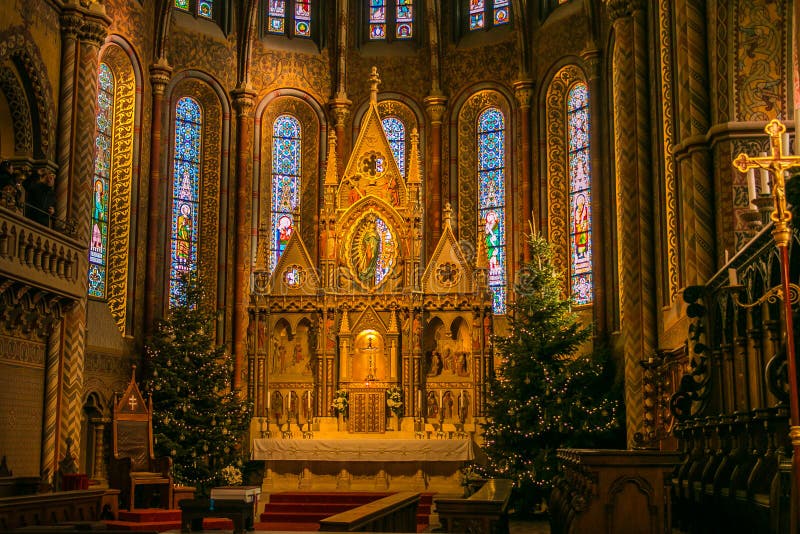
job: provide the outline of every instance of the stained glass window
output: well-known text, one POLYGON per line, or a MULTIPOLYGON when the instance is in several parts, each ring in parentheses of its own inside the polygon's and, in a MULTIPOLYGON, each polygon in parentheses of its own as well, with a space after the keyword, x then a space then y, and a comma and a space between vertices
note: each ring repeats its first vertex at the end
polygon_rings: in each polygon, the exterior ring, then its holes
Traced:
POLYGON ((92 182, 93 192, 90 245, 89 253, 88 292, 90 297, 106 298, 107 267, 108 225, 110 175, 112 155, 112 140, 114 105, 114 92, 115 82, 113 73, 106 63, 101 63, 99 69, 99 82, 97 106, 94 173, 92 182))
POLYGON ((503 112, 496 108, 490 108, 479 114, 477 135, 478 147, 478 163, 479 197, 478 201, 479 239, 484 239, 488 258, 488 284, 493 293, 493 310, 495 314, 504 314, 506 310, 506 229, 505 206, 505 129, 503 112))
POLYGON ((476 30, 486 28, 490 26, 495 26, 507 24, 510 20, 510 0, 468 0, 468 30, 476 30))
POLYGON ((402 176, 405 177, 406 173, 405 168, 405 154, 406 144, 405 127, 402 121, 396 117, 391 116, 383 119, 382 124, 396 162, 402 176))
POLYGON ((206 18, 213 19, 213 8, 214 0, 199 0, 198 5, 198 15, 206 18))
POLYGON ((264 31, 271 34, 286 35, 289 28, 293 36, 308 38, 312 37, 312 4, 311 0, 268 0, 266 4, 264 16, 264 31))
POLYGON ((591 304, 593 295, 591 233, 591 184, 588 91, 586 84, 581 82, 574 85, 568 93, 567 106, 570 209, 571 263, 571 289, 574 300, 577 305, 591 304))
POLYGON ((175 7, 183 10, 188 11, 190 6, 189 5, 189 0, 175 0, 175 7))
POLYGON ((170 305, 178 303, 178 281, 180 276, 196 269, 198 237, 200 172, 202 137, 202 113, 199 103, 190 97, 184 97, 177 101, 175 123, 175 138, 173 168, 171 234, 170 305))
POLYGON ((414 11, 413 0, 388 0, 394 9, 387 8, 387 0, 369 0, 369 40, 385 40, 391 37, 401 40, 414 38, 413 24, 414 20, 414 11))
POLYGON ((301 186, 301 163, 302 149, 301 126, 299 122, 295 117, 288 115, 280 115, 273 124, 272 155, 272 213, 271 222, 272 234, 270 261, 271 271, 276 267, 277 263, 298 223, 301 186))

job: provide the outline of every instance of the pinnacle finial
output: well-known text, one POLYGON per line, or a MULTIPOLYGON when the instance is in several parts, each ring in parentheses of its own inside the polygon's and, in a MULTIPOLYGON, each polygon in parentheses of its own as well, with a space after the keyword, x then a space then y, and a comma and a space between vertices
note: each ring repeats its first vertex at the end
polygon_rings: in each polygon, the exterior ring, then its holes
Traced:
POLYGON ((451 223, 452 209, 451 205, 448 201, 445 205, 443 212, 443 222, 445 226, 451 226, 451 223))
POLYGON ((381 83, 376 66, 372 66, 369 78, 370 88, 370 99, 372 103, 377 103, 377 99, 378 85, 381 83))

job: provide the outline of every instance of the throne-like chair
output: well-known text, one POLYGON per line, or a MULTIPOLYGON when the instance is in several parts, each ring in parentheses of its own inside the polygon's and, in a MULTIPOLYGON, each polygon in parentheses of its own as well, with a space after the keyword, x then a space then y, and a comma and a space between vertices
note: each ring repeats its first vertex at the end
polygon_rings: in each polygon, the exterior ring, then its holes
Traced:
POLYGON ((128 510, 134 510, 137 500, 136 488, 140 488, 139 501, 150 507, 154 505, 157 497, 158 505, 163 508, 170 508, 172 501, 173 483, 170 471, 172 462, 170 457, 155 457, 153 447, 152 416, 152 397, 145 402, 135 380, 135 366, 133 366, 132 378, 123 395, 115 399, 112 418, 113 436, 113 449, 109 464, 109 486, 120 490, 120 506, 128 505, 128 510))

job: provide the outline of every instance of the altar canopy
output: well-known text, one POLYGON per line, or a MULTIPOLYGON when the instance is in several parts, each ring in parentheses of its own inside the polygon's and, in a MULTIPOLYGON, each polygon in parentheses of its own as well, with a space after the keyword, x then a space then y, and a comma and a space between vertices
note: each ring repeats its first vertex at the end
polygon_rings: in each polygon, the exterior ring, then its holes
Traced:
MULTIPOLYGON (((401 390, 402 404, 397 414, 401 419, 387 438, 411 438, 423 418, 456 425, 473 424, 483 413, 485 381, 491 375, 492 295, 488 287, 486 251, 463 250, 453 229, 449 204, 445 210, 441 236, 431 256, 424 258, 425 143, 411 123, 404 125, 391 106, 381 106, 378 93, 379 75, 374 67, 369 77, 370 95, 347 165, 339 166, 336 135, 330 133, 322 195, 306 195, 303 183, 284 181, 275 166, 262 168, 262 176, 273 176, 272 201, 263 204, 258 215, 270 231, 259 234, 255 288, 250 301, 249 344, 249 383, 256 416, 270 425, 302 424, 328 417, 319 427, 325 439, 340 434, 385 434, 392 413, 386 406, 387 390, 401 390), (285 204, 290 207, 299 198, 319 198, 316 219, 291 215, 281 224, 272 206, 285 204), (338 390, 348 394, 347 426, 336 425, 331 405, 338 390), (302 231, 306 224, 314 224, 315 232, 302 231), (393 131, 391 144, 385 129, 393 131)), ((279 166, 294 153, 273 153, 279 166)), ((450 454, 448 445, 431 445, 429 450, 450 454)))
POLYGON ((255 439, 250 459, 257 460, 340 462, 457 462, 470 461, 475 458, 472 440, 467 439, 451 440, 387 439, 315 439, 311 440, 283 439, 255 439))

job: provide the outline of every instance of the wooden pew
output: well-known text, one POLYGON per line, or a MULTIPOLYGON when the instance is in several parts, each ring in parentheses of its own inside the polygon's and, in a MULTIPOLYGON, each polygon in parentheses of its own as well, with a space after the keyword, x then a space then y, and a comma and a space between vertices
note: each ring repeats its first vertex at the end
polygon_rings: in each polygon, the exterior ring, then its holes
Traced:
POLYGON ((0 531, 6 531, 23 527, 51 525, 63 523, 99 521, 104 501, 107 492, 104 488, 95 490, 78 490, 0 498, 0 531))
POLYGON ((501 479, 490 479, 476 492, 468 498, 435 499, 436 511, 445 532, 470 532, 476 534, 504 534, 508 532, 508 506, 513 484, 511 480, 501 479))
POLYGON ((336 532, 416 532, 416 517, 420 494, 413 492, 400 492, 329 517, 320 521, 319 531, 336 532))

